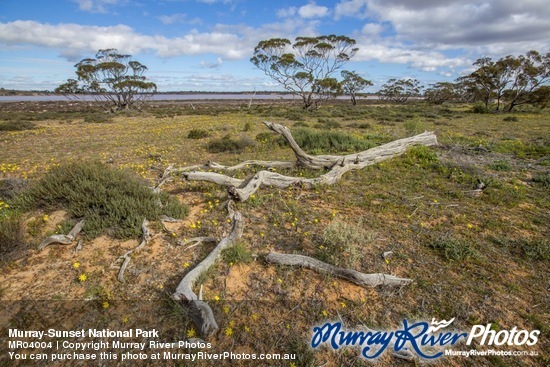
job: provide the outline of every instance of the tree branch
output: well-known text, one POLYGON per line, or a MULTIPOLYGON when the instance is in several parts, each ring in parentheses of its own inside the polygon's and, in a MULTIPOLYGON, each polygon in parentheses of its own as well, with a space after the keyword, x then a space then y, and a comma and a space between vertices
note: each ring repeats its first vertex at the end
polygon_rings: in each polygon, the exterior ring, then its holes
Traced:
POLYGON ((271 252, 266 256, 266 260, 270 263, 293 266, 299 266, 304 267, 341 278, 363 287, 374 287, 382 285, 389 286, 401 286, 410 284, 413 279, 401 278, 381 273, 366 274, 350 269, 337 267, 307 256, 302 255, 282 254, 271 252))
POLYGON ((201 274, 208 270, 217 260, 220 256, 223 250, 233 245, 237 239, 241 237, 243 229, 242 216, 234 207, 234 202, 229 200, 227 204, 230 218, 233 222, 232 229, 229 235, 221 240, 208 256, 200 263, 185 275, 178 285, 172 297, 174 300, 187 302, 185 306, 189 309, 189 315, 198 327, 203 337, 207 337, 219 329, 210 306, 197 297, 192 288, 201 274))

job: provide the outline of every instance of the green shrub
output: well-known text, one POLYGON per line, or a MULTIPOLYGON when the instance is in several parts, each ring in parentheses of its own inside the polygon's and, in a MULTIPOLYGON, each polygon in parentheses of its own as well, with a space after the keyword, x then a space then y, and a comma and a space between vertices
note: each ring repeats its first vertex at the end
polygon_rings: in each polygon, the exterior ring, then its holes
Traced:
POLYGON ((321 243, 318 247, 316 256, 319 260, 331 263, 337 266, 358 269, 366 247, 374 240, 374 234, 364 229, 361 224, 354 224, 335 219, 326 227, 322 234, 321 243))
POLYGON ((423 132, 426 131, 426 126, 424 122, 417 118, 413 118, 415 119, 405 121, 403 125, 408 135, 415 135, 423 132))
POLYGON ((475 253, 470 244, 464 240, 460 240, 452 238, 441 238, 434 242, 428 246, 439 251, 447 260, 462 261, 474 256, 475 253))
POLYGON ((362 129, 368 129, 372 128, 372 125, 369 123, 351 123, 353 124, 349 124, 348 127, 362 129))
POLYGON ((428 168, 436 165, 439 161, 438 157, 434 150, 429 147, 425 146, 414 146, 409 148, 402 158, 405 163, 412 165, 416 165, 428 168))
POLYGON ((73 219, 85 219, 84 231, 88 238, 93 238, 103 233, 107 233, 117 238, 135 238, 141 235, 141 224, 144 218, 151 220, 157 220, 163 214, 179 218, 185 217, 188 211, 186 207, 179 203, 175 197, 171 197, 166 194, 157 195, 150 189, 145 181, 128 172, 111 168, 104 164, 98 163, 80 162, 57 167, 53 169, 31 187, 20 199, 20 204, 23 209, 40 208, 48 210, 65 209, 73 219))
POLYGON ((35 124, 31 121, 25 120, 9 120, 7 121, 0 121, 0 131, 18 131, 34 129, 35 128, 35 124))
POLYGON ((323 129, 329 129, 340 128, 341 124, 337 121, 333 119, 327 118, 318 118, 319 123, 315 125, 316 128, 323 129))
POLYGON ((472 109, 472 112, 476 114, 485 114, 490 113, 490 111, 483 103, 479 102, 475 104, 472 109))
POLYGON ((496 171, 509 171, 511 168, 510 163, 506 160, 497 160, 488 166, 490 167, 490 168, 496 171))
POLYGON ((239 152, 245 149, 245 148, 254 146, 257 144, 252 140, 245 137, 238 140, 233 140, 228 134, 226 136, 220 139, 213 140, 208 143, 206 147, 208 151, 212 153, 229 152, 239 152))
POLYGON ((221 255, 224 261, 231 265, 239 263, 249 263, 253 260, 252 255, 250 251, 244 243, 239 242, 234 245, 222 251, 221 255))
POLYGON ((532 180, 534 183, 543 187, 550 188, 550 173, 537 173, 532 179, 532 180))
POLYGON ((538 261, 546 261, 550 260, 550 244, 547 239, 539 239, 528 241, 526 240, 520 243, 521 248, 525 257, 529 260, 538 261))
POLYGON ((292 132, 294 138, 299 145, 306 151, 313 154, 326 153, 351 152, 362 151, 373 147, 375 144, 369 140, 365 139, 360 139, 354 136, 346 134, 342 132, 334 131, 314 131, 302 129, 297 129, 292 132))
POLYGON ((90 113, 85 115, 83 119, 85 123, 108 123, 112 122, 112 120, 113 114, 111 114, 103 112, 97 112, 95 113, 90 113))
POLYGON ((201 139, 207 137, 208 137, 211 135, 209 131, 202 129, 191 129, 187 136, 189 139, 201 139))

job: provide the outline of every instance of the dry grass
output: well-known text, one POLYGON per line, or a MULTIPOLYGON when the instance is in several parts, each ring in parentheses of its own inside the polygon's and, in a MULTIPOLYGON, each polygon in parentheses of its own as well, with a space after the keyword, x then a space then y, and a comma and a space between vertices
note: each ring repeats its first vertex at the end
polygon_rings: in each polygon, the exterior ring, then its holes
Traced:
MULTIPOLYGON (((500 328, 543 329, 543 336, 535 348, 541 356, 522 359, 490 358, 442 359, 433 366, 526 365, 548 364, 549 285, 548 239, 549 235, 548 160, 543 158, 550 154, 550 114, 518 111, 518 121, 503 121, 502 115, 472 114, 470 106, 433 107, 424 105, 392 106, 328 106, 310 115, 287 106, 260 106, 250 109, 206 105, 194 110, 177 105, 140 116, 115 116, 110 123, 86 123, 78 113, 68 118, 33 119, 34 130, 0 132, 0 176, 36 180, 58 164, 88 159, 131 170, 155 183, 160 174, 150 166, 163 168, 172 163, 182 166, 213 160, 227 165, 247 159, 293 159, 291 150, 260 138, 256 145, 234 153, 209 153, 207 143, 227 135, 252 141, 266 130, 260 122, 263 118, 291 126, 332 120, 343 126, 336 130, 360 140, 378 143, 410 135, 421 128, 436 131, 441 147, 415 149, 401 157, 346 175, 338 185, 305 190, 294 187, 283 191, 264 189, 239 206, 247 222, 244 237, 246 261, 235 261, 237 254, 221 262, 204 277, 204 298, 211 302, 221 330, 212 340, 214 352, 224 350, 297 353, 301 359, 297 366, 321 365, 358 366, 368 365, 354 352, 311 351, 307 346, 313 325, 332 319, 341 319, 348 327, 363 323, 372 328, 395 329, 404 318, 419 320, 456 318, 455 327, 465 330, 478 323, 492 323, 500 328), (271 250, 324 256, 366 272, 382 272, 415 279, 414 285, 400 289, 365 289, 307 270, 264 264, 261 256, 271 250), (189 131, 199 128, 213 133, 204 139, 188 139, 189 131), (480 195, 472 191, 480 179, 488 186, 480 195), (333 252, 323 254, 319 246, 330 245, 333 252), (394 251, 386 262, 381 256, 384 251, 394 251)), ((103 237, 87 242, 81 252, 73 253, 70 248, 55 246, 3 266, 0 278, 3 300, 41 299, 51 306, 66 307, 64 322, 71 326, 81 314, 87 325, 115 329, 157 327, 166 341, 183 339, 197 331, 175 303, 166 300, 184 274, 209 253, 210 245, 201 245, 188 251, 176 245, 177 240, 203 235, 221 237, 229 228, 222 205, 226 197, 225 189, 208 184, 186 183, 177 178, 164 189, 191 207, 190 217, 183 223, 152 226, 153 243, 133 258, 124 284, 118 283, 110 266, 114 259, 137 244, 103 237), (55 300, 77 300, 94 299, 93 305, 80 302, 60 304, 55 300), (88 276, 85 282, 75 280, 82 272, 88 276), (151 300, 136 307, 136 300, 151 300)), ((38 220, 51 213, 37 210, 22 214, 28 224, 31 218, 40 225, 24 239, 32 248, 58 224, 38 220)), ((7 308, 1 313, 32 325, 54 324, 57 317, 39 317, 31 306, 17 312, 7 308)), ((381 366, 405 365, 388 355, 379 360, 381 366)), ((288 174, 309 176, 317 173, 298 169, 288 174)), ((288 366, 288 362, 274 362, 269 365, 288 366)), ((252 171, 236 173, 243 178, 252 171)))

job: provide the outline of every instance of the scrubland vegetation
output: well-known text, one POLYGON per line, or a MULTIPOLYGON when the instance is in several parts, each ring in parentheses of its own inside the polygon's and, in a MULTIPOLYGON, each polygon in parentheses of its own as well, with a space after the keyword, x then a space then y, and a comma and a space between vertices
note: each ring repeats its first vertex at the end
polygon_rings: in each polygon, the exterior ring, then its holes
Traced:
MULTIPOLYGON (((230 350, 261 353, 297 353, 298 361, 269 363, 276 366, 368 366, 357 349, 312 351, 308 346, 312 326, 328 320, 340 320, 351 327, 365 325, 373 329, 396 329, 402 320, 456 319, 454 328, 467 330, 473 325, 491 323, 494 328, 540 329, 539 356, 511 359, 501 357, 443 358, 433 366, 531 366, 548 364, 549 341, 550 219, 550 113, 520 105, 513 115, 477 113, 473 104, 360 104, 356 106, 329 104, 310 112, 286 103, 240 104, 199 103, 194 105, 158 103, 139 113, 91 114, 75 106, 44 105, 20 113, 10 103, 0 104, 0 295, 10 326, 48 328, 58 322, 60 311, 67 328, 88 327, 119 329, 157 327, 168 342, 198 336, 193 324, 170 295, 181 278, 208 254, 213 245, 207 243, 191 248, 179 244, 198 236, 221 237, 229 228, 222 206, 227 197, 226 189, 212 184, 187 182, 180 176, 163 186, 161 195, 151 192, 167 165, 186 166, 211 161, 232 165, 248 159, 293 160, 293 154, 278 135, 265 130, 262 119, 288 125, 299 144, 310 154, 352 153, 428 130, 437 133, 438 147, 413 147, 404 155, 345 175, 337 185, 306 190, 296 186, 286 190, 262 189, 239 206, 246 223, 243 239, 201 278, 204 295, 213 308, 221 330, 213 339, 213 352, 230 350), (414 284, 401 288, 362 289, 347 282, 307 270, 266 264, 262 256, 271 250, 308 255, 329 263, 367 273, 381 272, 414 279, 414 284), (117 257, 136 245, 143 216, 152 222, 153 241, 140 252, 134 254, 123 284, 118 282, 111 266, 117 257), (75 253, 72 246, 53 245, 38 253, 37 246, 47 235, 67 232, 76 220, 86 218, 83 249, 75 253), (161 214, 185 220, 179 223, 160 223, 161 214), (13 299, 30 301, 17 308, 8 306, 13 299)), ((379 360, 380 366, 404 366, 412 364, 386 355, 379 360)), ((295 176, 315 177, 319 172, 299 169, 279 172, 295 176)), ((178 366, 220 365, 203 361, 194 364, 179 362, 178 366)), ((244 179, 254 172, 252 167, 235 174, 244 179)))

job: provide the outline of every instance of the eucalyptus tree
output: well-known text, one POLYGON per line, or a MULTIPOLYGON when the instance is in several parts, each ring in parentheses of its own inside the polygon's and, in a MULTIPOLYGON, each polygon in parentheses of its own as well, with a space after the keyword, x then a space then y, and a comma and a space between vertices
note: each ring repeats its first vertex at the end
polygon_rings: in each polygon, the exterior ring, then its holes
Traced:
POLYGON ((393 78, 388 80, 388 82, 384 84, 378 93, 382 100, 388 100, 399 103, 404 103, 411 97, 418 95, 421 91, 422 87, 417 79, 397 79, 393 78))
POLYGON ((250 60, 254 65, 268 76, 283 86, 284 89, 300 97, 306 110, 317 108, 321 102, 334 96, 340 92, 340 85, 333 75, 356 54, 358 48, 354 47, 357 42, 353 39, 345 36, 330 35, 315 37, 297 37, 294 43, 287 39, 281 38, 274 38, 262 41, 255 47, 253 56, 250 60))
POLYGON ((157 88, 156 84, 147 80, 144 74, 149 68, 137 61, 133 60, 131 55, 121 54, 115 49, 103 49, 98 51, 94 58, 86 58, 75 64, 77 79, 69 79, 58 87, 54 92, 65 94, 70 98, 81 99, 85 96, 90 96, 104 107, 112 111, 134 108, 147 99, 156 92, 157 88))
POLYGON ((374 85, 371 81, 363 78, 355 72, 351 71, 344 70, 340 72, 343 79, 340 83, 341 83, 342 89, 346 94, 350 95, 352 103, 355 106, 357 103, 356 97, 357 93, 369 86, 374 85))

